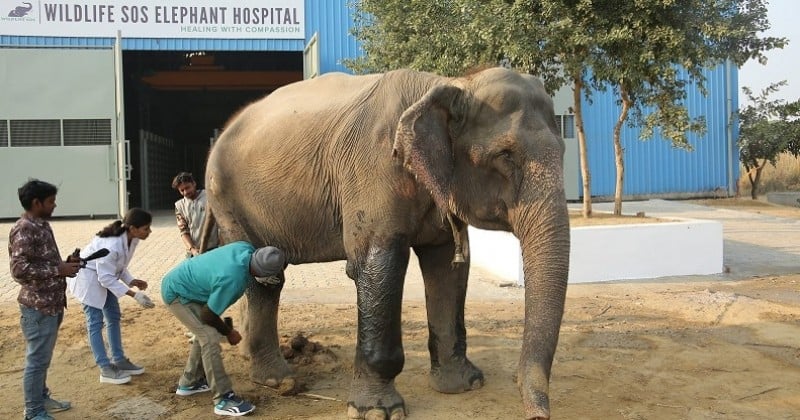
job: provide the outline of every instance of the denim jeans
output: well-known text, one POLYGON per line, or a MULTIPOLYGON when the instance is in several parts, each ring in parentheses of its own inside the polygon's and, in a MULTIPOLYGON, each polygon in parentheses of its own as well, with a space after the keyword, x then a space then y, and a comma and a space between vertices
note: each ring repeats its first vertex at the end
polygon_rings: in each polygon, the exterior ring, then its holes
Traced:
POLYGON ((219 402, 224 394, 232 390, 232 383, 224 368, 220 343, 223 336, 213 327, 202 322, 199 315, 202 305, 192 302, 185 304, 180 303, 180 299, 176 299, 166 307, 169 311, 175 315, 178 320, 192 332, 195 336, 183 374, 179 381, 179 386, 189 386, 194 384, 205 376, 210 389, 214 392, 213 398, 215 403, 219 402))
POLYGON ((20 321, 21 327, 26 343, 26 351, 23 381, 23 389, 25 401, 25 416, 32 417, 45 412, 44 401, 49 392, 46 385, 47 371, 51 362, 59 328, 63 319, 63 311, 56 315, 46 315, 34 308, 20 305, 21 316, 20 321))
POLYGON ((111 362, 117 362, 121 361, 125 358, 122 344, 120 323, 121 315, 118 298, 112 292, 107 292, 106 302, 101 310, 87 305, 83 305, 83 309, 85 316, 89 343, 97 365, 101 368, 110 366, 111 362), (105 321, 107 339, 112 357, 111 361, 108 358, 102 332, 104 321, 105 321))

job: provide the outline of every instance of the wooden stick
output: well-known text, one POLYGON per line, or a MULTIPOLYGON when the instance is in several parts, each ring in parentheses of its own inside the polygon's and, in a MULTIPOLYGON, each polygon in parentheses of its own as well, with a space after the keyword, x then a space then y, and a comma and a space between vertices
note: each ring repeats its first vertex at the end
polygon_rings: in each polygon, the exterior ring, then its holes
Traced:
POLYGON ((336 401, 343 402, 342 400, 335 398, 316 394, 308 393, 307 393, 303 392, 305 393, 300 393, 296 395, 301 396, 309 398, 325 400, 332 401, 336 401))

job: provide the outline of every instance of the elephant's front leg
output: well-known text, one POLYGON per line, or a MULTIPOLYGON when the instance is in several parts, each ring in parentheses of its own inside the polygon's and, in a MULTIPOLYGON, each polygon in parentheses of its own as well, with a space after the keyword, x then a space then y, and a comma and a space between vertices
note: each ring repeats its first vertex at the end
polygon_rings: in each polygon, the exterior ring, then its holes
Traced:
POLYGON ((466 261, 453 267, 451 261, 454 254, 454 245, 451 243, 439 246, 416 247, 415 251, 418 257, 424 281, 429 331, 428 346, 431 360, 430 385, 434 390, 444 393, 460 393, 482 387, 484 382, 483 373, 469 361, 466 355, 466 334, 464 318, 464 310, 469 269, 469 255, 465 256, 466 261))
POLYGON ((396 390, 394 379, 402 371, 404 363, 404 354, 401 335, 401 311, 403 284, 409 257, 409 248, 396 241, 398 243, 387 248, 372 247, 362 262, 348 261, 348 275, 355 280, 357 289, 358 323, 358 335, 355 355, 353 380, 348 401, 348 417, 362 419, 401 419, 405 417, 405 406, 403 398, 396 390))
POLYGON ((251 282, 246 291, 246 315, 244 322, 245 333, 243 338, 245 343, 245 349, 251 359, 251 368, 250 377, 254 382, 276 388, 286 395, 295 391, 295 380, 291 369, 280 351, 277 330, 277 320, 280 294, 285 280, 282 272, 280 276, 281 284, 273 285, 263 285, 255 281, 251 282))

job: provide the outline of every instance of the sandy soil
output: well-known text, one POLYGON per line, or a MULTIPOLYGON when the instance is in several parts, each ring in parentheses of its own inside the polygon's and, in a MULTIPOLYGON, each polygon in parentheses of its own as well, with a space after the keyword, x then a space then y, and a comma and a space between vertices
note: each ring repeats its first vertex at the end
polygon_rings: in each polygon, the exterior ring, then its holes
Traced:
MULTIPOLYGON (((570 285, 551 384, 552 415, 556 419, 795 419, 800 411, 800 275, 713 282, 702 276, 677 282, 658 281, 570 285)), ((48 382, 57 398, 72 400, 73 409, 54 415, 58 419, 214 419, 209 393, 180 398, 173 393, 189 349, 182 326, 160 304, 153 310, 142 310, 128 299, 123 300, 123 339, 128 356, 148 370, 126 385, 101 385, 85 336, 83 313, 72 298, 60 334, 48 382)), ((426 347, 427 333, 423 295, 418 284, 407 284, 403 324, 406 365, 396 384, 406 400, 409 419, 520 419, 523 411, 514 380, 521 342, 524 295, 521 288, 496 286, 479 273, 473 273, 466 310, 469 358, 485 372, 486 384, 482 389, 458 395, 437 394, 427 386, 428 357, 426 347)), ((248 381, 248 362, 236 349, 224 344, 226 366, 236 390, 259 407, 249 418, 292 419, 345 419, 355 340, 356 315, 352 283, 344 278, 318 281, 313 267, 296 271, 285 291, 278 325, 287 342, 300 333, 314 344, 293 361, 307 395, 284 396, 248 381)), ((0 390, 4 396, 0 418, 20 418, 22 405, 21 388, 24 345, 19 329, 19 311, 15 303, 0 304, 0 390)), ((781 216, 800 218, 800 210, 738 201, 716 203, 746 211, 779 212, 781 216)), ((239 325, 238 310, 228 310, 239 325)))
MULTIPOLYGON (((553 418, 566 419, 590 418, 651 419, 796 418, 800 405, 800 275, 751 279, 739 282, 628 283, 571 285, 552 380, 551 390, 553 418)), ((100 384, 85 337, 82 313, 72 304, 62 327, 48 381, 56 396, 73 401, 73 409, 55 416, 59 419, 107 418, 128 419, 184 419, 213 417, 209 393, 179 398, 173 390, 189 348, 181 327, 162 306, 149 311, 130 305, 124 305, 124 342, 129 356, 148 370, 125 386, 100 384)), ((483 389, 459 395, 443 395, 432 391, 426 384, 428 365, 424 305, 418 301, 406 302, 403 319, 406 366, 396 383, 406 399, 410 419, 444 419, 461 418, 494 419, 521 418, 521 404, 513 380, 519 354, 523 307, 517 290, 508 299, 484 300, 472 295, 466 308, 470 358, 485 371, 487 382, 483 389)), ((247 362, 238 351, 225 344, 225 363, 238 391, 259 406, 252 418, 345 418, 345 402, 351 374, 355 333, 355 310, 352 304, 330 303, 306 304, 289 302, 281 307, 280 329, 288 338, 300 332, 323 347, 302 358, 296 368, 311 394, 322 396, 280 396, 247 380, 247 362)), ((0 389, 6 397, 0 408, 0 418, 20 417, 23 343, 19 332, 17 307, 8 303, 0 308, 0 389)))

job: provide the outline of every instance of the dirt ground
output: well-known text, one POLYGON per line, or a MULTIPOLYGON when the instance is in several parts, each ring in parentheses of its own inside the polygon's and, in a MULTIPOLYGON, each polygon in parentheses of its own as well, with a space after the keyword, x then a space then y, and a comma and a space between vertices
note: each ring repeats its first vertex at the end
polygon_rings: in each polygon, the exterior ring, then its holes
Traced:
MULTIPOLYGON (((797 419, 800 412, 800 275, 757 277, 740 281, 705 281, 703 277, 679 282, 657 281, 570 285, 551 384, 551 404, 553 419, 730 419, 734 418, 797 419)), ((183 328, 161 305, 149 311, 123 300, 123 339, 128 356, 148 370, 125 385, 101 385, 86 341, 82 311, 71 298, 47 381, 57 398, 72 400, 73 409, 54 415, 58 419, 112 418, 119 419, 214 419, 209 393, 180 398, 173 393, 189 349, 183 328)), ((422 299, 405 299, 403 325, 406 365, 396 384, 405 399, 410 419, 506 419, 522 417, 522 405, 513 380, 521 346, 524 290, 512 287, 485 294, 482 286, 471 289, 466 309, 469 358, 485 372, 486 384, 482 389, 458 395, 437 394, 427 386, 428 359, 425 308, 422 299)), ((249 418, 292 419, 345 419, 355 340, 356 312, 354 304, 338 295, 354 295, 353 287, 339 287, 318 295, 308 304, 290 292, 281 307, 279 327, 287 340, 299 332, 322 347, 294 365, 307 390, 305 395, 283 396, 248 381, 248 362, 234 347, 223 345, 227 370, 233 379, 235 390, 255 403, 258 409, 249 418)), ((19 329, 19 311, 15 304, 0 304, 0 387, 5 403, 0 405, 0 419, 21 417, 21 382, 24 346, 19 329)), ((238 325, 238 310, 228 310, 238 325)))

